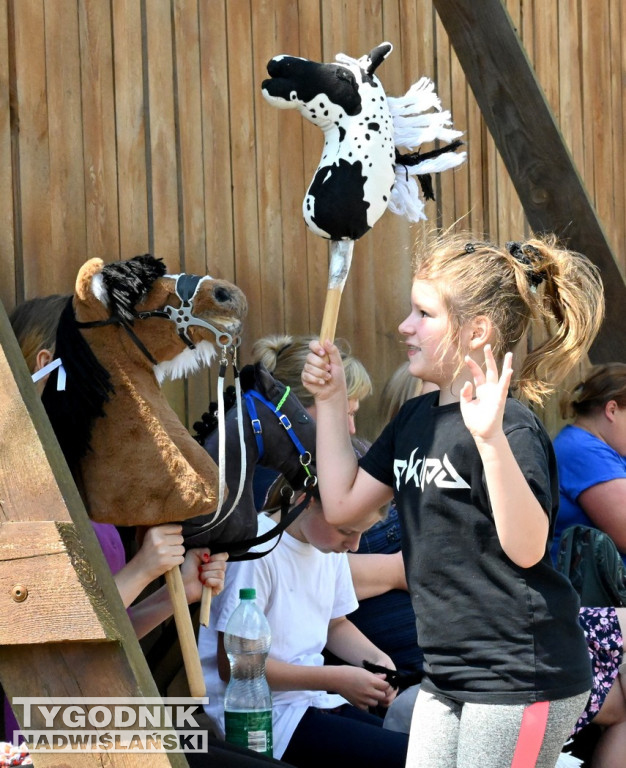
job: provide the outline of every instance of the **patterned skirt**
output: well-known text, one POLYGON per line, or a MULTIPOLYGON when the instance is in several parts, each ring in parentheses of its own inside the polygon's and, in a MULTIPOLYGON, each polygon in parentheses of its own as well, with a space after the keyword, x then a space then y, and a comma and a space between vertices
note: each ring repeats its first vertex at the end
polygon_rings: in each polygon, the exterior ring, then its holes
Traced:
POLYGON ((592 720, 599 711, 617 677, 623 658, 623 639, 615 608, 611 607, 601 608, 581 607, 579 614, 579 621, 585 633, 593 672, 593 687, 586 708, 576 725, 574 733, 579 731, 592 720))

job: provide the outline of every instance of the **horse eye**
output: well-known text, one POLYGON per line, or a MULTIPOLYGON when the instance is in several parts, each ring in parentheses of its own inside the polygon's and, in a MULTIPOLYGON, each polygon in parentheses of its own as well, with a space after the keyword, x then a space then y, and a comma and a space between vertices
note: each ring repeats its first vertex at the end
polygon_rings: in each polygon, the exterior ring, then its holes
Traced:
POLYGON ((297 415, 295 420, 299 423, 301 424, 305 424, 309 423, 310 419, 306 414, 301 413, 297 415))
POLYGON ((336 72, 337 78, 347 81, 351 85, 356 88, 357 87, 355 75, 350 71, 346 69, 341 67, 337 67, 336 72))
POLYGON ((225 303, 231 300, 232 297, 229 291, 223 287, 219 286, 214 289, 214 297, 217 302, 221 303, 225 303))

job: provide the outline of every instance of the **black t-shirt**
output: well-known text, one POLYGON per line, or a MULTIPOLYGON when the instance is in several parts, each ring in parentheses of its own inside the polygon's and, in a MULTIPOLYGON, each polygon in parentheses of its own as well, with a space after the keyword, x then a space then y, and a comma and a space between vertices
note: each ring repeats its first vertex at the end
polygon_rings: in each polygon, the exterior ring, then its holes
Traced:
MULTIPOLYGON (((585 639, 578 622, 578 597, 565 577, 552 567, 548 541, 543 559, 530 569, 514 565, 501 548, 493 520, 480 457, 457 404, 438 406, 438 391, 408 401, 359 463, 364 471, 393 488, 402 528, 403 548, 407 579, 417 620, 418 637, 425 658, 423 687, 463 701, 489 703, 519 703, 564 698, 582 693, 591 687, 591 672, 585 639)), ((517 461, 531 489, 549 517, 551 538, 558 506, 558 484, 555 458, 549 438, 539 420, 518 401, 508 398, 502 426, 517 461)))

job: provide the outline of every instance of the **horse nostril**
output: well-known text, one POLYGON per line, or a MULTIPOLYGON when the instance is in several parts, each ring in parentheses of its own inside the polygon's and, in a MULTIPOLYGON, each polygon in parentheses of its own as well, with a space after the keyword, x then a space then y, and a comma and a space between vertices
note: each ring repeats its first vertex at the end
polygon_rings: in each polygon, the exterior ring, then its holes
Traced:
POLYGON ((215 299, 218 303, 226 303, 232 300, 232 296, 230 292, 226 288, 222 286, 217 286, 214 290, 213 294, 215 299))

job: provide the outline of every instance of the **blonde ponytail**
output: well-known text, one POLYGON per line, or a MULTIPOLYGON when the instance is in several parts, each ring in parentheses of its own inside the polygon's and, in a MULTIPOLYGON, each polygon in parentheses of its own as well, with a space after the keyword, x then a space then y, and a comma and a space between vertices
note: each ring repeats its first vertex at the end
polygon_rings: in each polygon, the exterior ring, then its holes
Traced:
POLYGON ((518 382, 520 393, 533 402, 541 402, 587 353, 601 326, 604 316, 604 293, 599 269, 581 254, 558 247, 555 236, 549 236, 544 239, 535 238, 527 241, 539 254, 538 266, 544 277, 541 285, 530 301, 532 314, 543 319, 548 338, 528 354, 523 363, 518 382))

